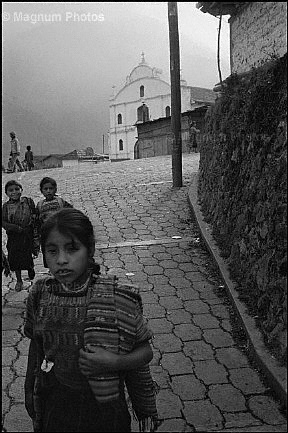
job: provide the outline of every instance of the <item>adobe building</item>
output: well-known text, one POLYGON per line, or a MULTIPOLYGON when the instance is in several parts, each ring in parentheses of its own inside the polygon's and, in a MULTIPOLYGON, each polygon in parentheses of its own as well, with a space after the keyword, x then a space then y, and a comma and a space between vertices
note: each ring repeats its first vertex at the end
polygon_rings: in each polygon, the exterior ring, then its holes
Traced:
MULTIPOLYGON (((170 84, 161 78, 162 72, 158 69, 149 65, 145 60, 143 52, 140 63, 134 67, 126 79, 125 85, 119 90, 114 92, 110 99, 110 119, 109 146, 110 160, 114 161, 128 159, 134 159, 136 152, 135 147, 138 135, 137 130, 137 125, 143 122, 148 122, 163 118, 170 118, 171 108, 171 89, 170 84)), ((181 109, 183 113, 214 102, 215 100, 215 93, 209 89, 188 86, 186 81, 181 78, 181 109)))
POLYGON ((287 52, 287 2, 198 2, 196 7, 203 12, 215 16, 230 15, 229 21, 230 27, 230 62, 231 74, 235 73, 239 74, 248 72, 253 68, 259 67, 268 61, 284 56, 287 52))
MULTIPOLYGON (((172 155, 171 123, 171 116, 157 119, 153 121, 148 121, 137 124, 137 128, 138 138, 134 150, 134 159, 138 159, 164 155, 172 155)), ((198 151, 201 147, 201 145, 204 128, 204 118, 209 105, 199 107, 194 110, 190 110, 181 114, 181 126, 182 148, 182 153, 188 153, 189 131, 189 126, 192 121, 196 121, 196 126, 201 132, 197 135, 198 147, 198 151)))

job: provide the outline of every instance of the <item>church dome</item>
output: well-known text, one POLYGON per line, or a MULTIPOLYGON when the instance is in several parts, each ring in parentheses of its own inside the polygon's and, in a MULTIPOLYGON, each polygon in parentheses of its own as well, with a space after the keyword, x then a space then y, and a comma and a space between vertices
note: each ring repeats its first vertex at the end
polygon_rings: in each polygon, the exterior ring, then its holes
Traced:
POLYGON ((155 78, 159 78, 158 76, 162 71, 158 70, 160 69, 150 67, 146 61, 145 60, 144 53, 142 52, 141 56, 141 60, 139 64, 135 67, 133 69, 130 74, 127 78, 127 81, 130 83, 139 79, 144 78, 151 78, 151 77, 155 78))
POLYGON ((152 77, 153 77, 153 71, 151 67, 147 65, 139 65, 133 69, 129 76, 130 80, 128 81, 132 82, 141 78, 152 77))

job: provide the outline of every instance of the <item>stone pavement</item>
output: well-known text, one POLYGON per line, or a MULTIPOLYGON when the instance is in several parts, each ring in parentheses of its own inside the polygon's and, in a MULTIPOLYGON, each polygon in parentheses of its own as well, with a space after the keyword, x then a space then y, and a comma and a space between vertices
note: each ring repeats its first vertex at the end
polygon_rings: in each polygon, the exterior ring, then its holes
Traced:
MULTIPOLYGON (((39 183, 43 176, 51 176, 57 180, 59 194, 89 216, 94 225, 97 245, 95 257, 101 265, 102 271, 117 275, 120 281, 134 283, 140 287, 144 306, 144 312, 154 333, 153 346, 154 357, 151 366, 152 373, 159 386, 157 402, 160 417, 163 421, 158 432, 206 432, 210 431, 229 432, 283 432, 287 430, 286 419, 280 404, 254 362, 249 359, 246 352, 247 341, 234 309, 225 291, 225 285, 211 256, 205 247, 187 200, 192 177, 198 170, 199 154, 183 155, 183 188, 172 188, 171 157, 159 157, 141 160, 94 164, 82 163, 76 168, 55 169, 2 175, 2 200, 5 200, 4 185, 9 179, 18 178, 24 187, 23 195, 31 196, 36 203, 41 197, 39 183)), ((15 276, 2 279, 2 378, 2 421, 9 432, 32 432, 32 426, 24 406, 23 386, 27 359, 28 340, 23 336, 23 321, 25 305, 30 283, 25 281, 25 290, 19 293, 14 292, 15 276)), ((45 272, 40 257, 35 261, 36 278, 41 278, 45 272)), ((5 233, 2 229, 3 239, 1 244, 5 245, 5 233)), ((138 430, 133 422, 133 432, 138 430)))

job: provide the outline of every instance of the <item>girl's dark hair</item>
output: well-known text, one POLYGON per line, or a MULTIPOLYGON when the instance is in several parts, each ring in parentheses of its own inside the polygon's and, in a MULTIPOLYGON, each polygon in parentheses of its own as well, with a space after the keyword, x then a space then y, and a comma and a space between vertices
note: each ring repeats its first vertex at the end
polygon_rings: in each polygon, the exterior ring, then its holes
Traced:
POLYGON ((31 146, 29 145, 25 148, 29 151, 31 150, 31 146))
POLYGON ((7 195, 7 191, 9 187, 10 186, 15 185, 19 186, 23 191, 23 187, 22 186, 18 181, 14 180, 12 180, 8 181, 5 185, 5 192, 7 195))
POLYGON ((48 177, 45 177, 41 180, 40 185, 40 191, 42 191, 44 184, 49 183, 51 183, 52 186, 56 188, 56 192, 57 190, 57 185, 56 181, 52 178, 48 177))
POLYGON ((41 229, 41 246, 42 254, 45 255, 45 245, 50 232, 55 229, 59 231, 63 235, 78 239, 88 250, 90 255, 90 267, 94 273, 100 274, 100 266, 96 264, 93 258, 95 239, 93 227, 91 222, 87 216, 79 210, 74 208, 63 208, 50 216, 43 225, 41 229))

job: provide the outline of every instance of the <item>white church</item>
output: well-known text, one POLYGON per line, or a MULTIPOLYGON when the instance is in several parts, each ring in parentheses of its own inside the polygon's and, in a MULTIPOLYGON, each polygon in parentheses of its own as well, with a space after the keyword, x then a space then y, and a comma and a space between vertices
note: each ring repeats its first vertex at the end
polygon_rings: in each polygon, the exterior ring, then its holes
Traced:
MULTIPOLYGON (((132 69, 131 73, 127 76, 125 84, 120 90, 115 91, 115 86, 113 94, 110 98, 110 115, 109 148, 110 160, 134 159, 134 149, 137 139, 137 123, 154 120, 165 117, 169 117, 171 112, 171 88, 170 84, 161 78, 162 71, 156 68, 152 68, 145 60, 143 52, 140 63, 132 69)), ((186 81, 181 79, 181 109, 182 113, 213 102, 215 98, 213 91, 209 89, 188 86, 186 81)))

